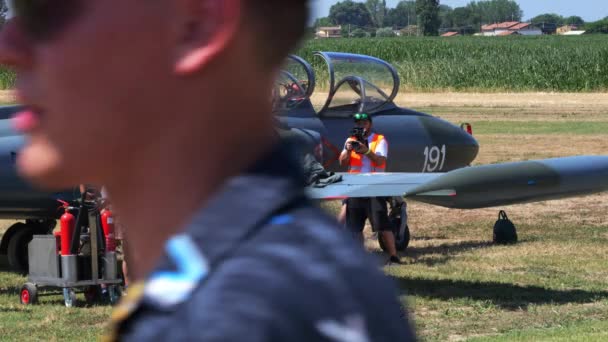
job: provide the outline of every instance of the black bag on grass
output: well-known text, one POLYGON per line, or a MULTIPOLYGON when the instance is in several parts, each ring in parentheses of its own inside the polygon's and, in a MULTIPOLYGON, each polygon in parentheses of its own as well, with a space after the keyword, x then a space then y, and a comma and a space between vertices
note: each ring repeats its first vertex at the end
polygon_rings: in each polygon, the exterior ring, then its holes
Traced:
POLYGON ((512 244, 516 243, 518 239, 515 225, 507 218, 506 212, 501 210, 499 213, 499 217, 494 226, 493 231, 493 239, 494 243, 499 244, 512 244))

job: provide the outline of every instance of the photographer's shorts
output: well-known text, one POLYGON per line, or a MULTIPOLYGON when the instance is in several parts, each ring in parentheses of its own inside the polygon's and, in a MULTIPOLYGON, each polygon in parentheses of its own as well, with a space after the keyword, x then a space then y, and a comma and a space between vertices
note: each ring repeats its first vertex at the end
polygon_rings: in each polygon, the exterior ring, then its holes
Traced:
POLYGON ((372 198, 349 198, 347 201, 346 224, 350 231, 357 233, 363 231, 366 219, 369 219, 374 231, 392 231, 388 218, 387 199, 386 197, 374 197, 372 198))

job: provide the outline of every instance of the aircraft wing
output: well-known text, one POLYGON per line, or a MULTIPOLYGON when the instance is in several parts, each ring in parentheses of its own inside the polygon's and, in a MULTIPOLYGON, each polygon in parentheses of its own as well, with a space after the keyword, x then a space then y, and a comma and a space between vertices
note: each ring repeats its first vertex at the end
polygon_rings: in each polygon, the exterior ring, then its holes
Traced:
POLYGON ((336 199, 350 197, 385 197, 402 196, 413 200, 450 208, 472 209, 540 201, 592 194, 608 190, 608 156, 577 156, 571 157, 467 167, 444 173, 428 173, 342 174, 344 181, 321 188, 307 188, 309 195, 317 199, 336 199))

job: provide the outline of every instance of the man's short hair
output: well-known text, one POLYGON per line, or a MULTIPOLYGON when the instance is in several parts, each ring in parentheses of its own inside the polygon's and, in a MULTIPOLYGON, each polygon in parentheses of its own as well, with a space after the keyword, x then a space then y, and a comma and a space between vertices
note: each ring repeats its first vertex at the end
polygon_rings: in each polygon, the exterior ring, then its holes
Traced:
POLYGON ((253 24, 259 36, 258 47, 258 54, 265 66, 273 67, 281 64, 289 53, 296 48, 299 42, 304 36, 308 22, 309 16, 309 11, 308 0, 243 0, 245 3, 245 20, 253 24))

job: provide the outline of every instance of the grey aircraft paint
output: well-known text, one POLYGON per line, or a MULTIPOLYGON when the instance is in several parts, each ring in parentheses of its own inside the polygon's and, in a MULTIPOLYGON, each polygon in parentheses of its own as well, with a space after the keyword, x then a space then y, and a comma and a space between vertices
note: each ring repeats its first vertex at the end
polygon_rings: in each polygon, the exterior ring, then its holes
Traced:
POLYGON ((31 186, 17 175, 15 164, 17 154, 25 142, 25 137, 19 134, 12 129, 11 121, 9 118, 21 108, 20 106, 6 106, 0 108, 0 219, 41 219, 58 218, 62 213, 59 209, 60 205, 57 199, 70 201, 77 198, 78 192, 76 188, 56 193, 50 193, 38 190, 31 186))
POLYGON ((355 175, 343 174, 343 181, 323 188, 308 188, 308 192, 311 197, 319 199, 332 199, 350 197, 401 196, 409 199, 449 208, 472 209, 540 201, 592 194, 608 190, 608 156, 578 156, 534 161, 529 161, 468 167, 445 173, 404 173, 362 174, 355 175))

